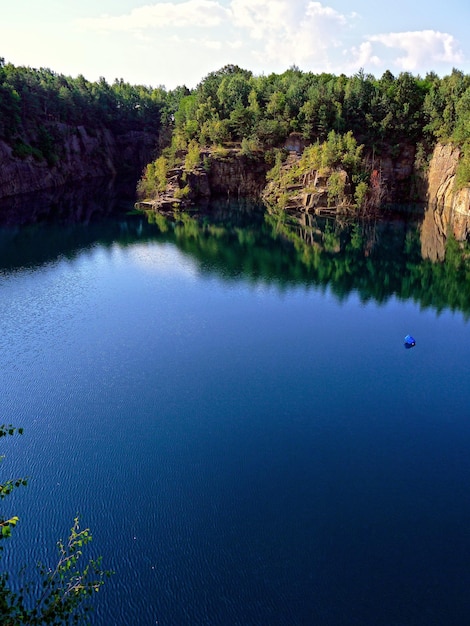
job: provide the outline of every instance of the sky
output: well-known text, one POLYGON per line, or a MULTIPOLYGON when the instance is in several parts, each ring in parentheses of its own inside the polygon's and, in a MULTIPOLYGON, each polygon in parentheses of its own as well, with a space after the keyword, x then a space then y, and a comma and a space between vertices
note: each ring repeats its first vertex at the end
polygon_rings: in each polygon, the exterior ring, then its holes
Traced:
POLYGON ((152 0, 0 0, 0 56, 10 63, 37 68, 44 67, 73 78, 81 74, 93 82, 103 76, 109 83, 121 78, 132 85, 162 86, 169 91, 182 84, 192 89, 209 74, 228 64, 238 65, 258 75, 282 72, 295 65, 303 71, 353 75, 361 69, 379 78, 387 68, 396 76, 405 71, 424 77, 431 70, 443 77, 456 68, 470 75, 470 38, 468 34, 470 11, 468 0, 450 0, 443 2, 390 0, 386 2, 360 0, 152 0))

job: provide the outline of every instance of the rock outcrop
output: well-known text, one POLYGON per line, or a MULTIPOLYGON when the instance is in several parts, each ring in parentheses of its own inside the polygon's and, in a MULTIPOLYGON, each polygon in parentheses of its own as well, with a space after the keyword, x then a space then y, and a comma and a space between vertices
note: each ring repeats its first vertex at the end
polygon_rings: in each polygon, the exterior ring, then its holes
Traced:
POLYGON ((0 140, 0 198, 52 188, 88 179, 100 177, 112 177, 119 173, 132 173, 137 178, 145 164, 152 159, 157 140, 155 136, 145 132, 133 131, 115 136, 108 128, 96 129, 92 133, 81 126, 69 126, 57 123, 54 127, 56 138, 57 162, 53 165, 43 159, 39 160, 32 155, 22 158, 15 156, 12 147, 0 140))
POLYGON ((200 164, 186 172, 183 164, 173 167, 167 174, 167 185, 165 191, 157 193, 153 199, 145 198, 137 205, 146 208, 160 210, 172 209, 176 206, 189 206, 195 203, 201 204, 206 202, 210 199, 223 197, 230 198, 236 198, 247 197, 253 199, 259 199, 266 183, 266 175, 270 167, 266 162, 262 152, 251 155, 243 154, 237 147, 221 150, 203 150, 200 154, 200 164))
POLYGON ((470 236, 470 187, 465 187, 459 190, 455 189, 456 168, 460 157, 460 149, 449 144, 439 144, 435 147, 425 182, 425 200, 428 206, 421 229, 421 236, 422 254, 424 258, 429 258, 434 261, 444 259, 445 253, 445 244, 449 231, 459 241, 464 241, 470 236))
POLYGON ((209 154, 208 180, 211 194, 219 196, 225 195, 230 196, 246 196, 254 198, 259 198, 266 183, 266 175, 270 167, 266 162, 264 158, 264 152, 255 153, 251 156, 245 155, 238 150, 230 150, 222 157, 213 154, 209 154))

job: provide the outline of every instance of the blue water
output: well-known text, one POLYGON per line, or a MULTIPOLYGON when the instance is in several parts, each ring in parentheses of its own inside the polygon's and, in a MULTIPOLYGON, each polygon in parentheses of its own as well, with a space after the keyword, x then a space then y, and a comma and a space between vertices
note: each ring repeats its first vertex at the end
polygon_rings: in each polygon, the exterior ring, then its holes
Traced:
MULTIPOLYGON (((3 420, 25 428, 25 435, 2 443, 2 476, 29 475, 29 485, 1 503, 2 511, 22 518, 2 560, 9 565, 53 559, 55 540, 66 535, 76 513, 93 532, 92 549, 115 574, 97 595, 92 623, 98 626, 129 625, 441 626, 470 624, 470 399, 469 366, 470 326, 465 313, 445 307, 440 310, 391 294, 380 303, 353 289, 338 299, 330 286, 307 281, 282 281, 244 272, 242 257, 239 272, 188 253, 182 245, 158 237, 86 239, 86 227, 57 227, 57 239, 73 239, 76 245, 56 254, 35 256, 30 247, 42 247, 51 226, 29 231, 13 249, 22 251, 0 269, 0 414, 3 420), (405 351, 402 339, 411 332, 417 347, 405 351)), ((110 233, 121 231, 111 220, 110 233)))

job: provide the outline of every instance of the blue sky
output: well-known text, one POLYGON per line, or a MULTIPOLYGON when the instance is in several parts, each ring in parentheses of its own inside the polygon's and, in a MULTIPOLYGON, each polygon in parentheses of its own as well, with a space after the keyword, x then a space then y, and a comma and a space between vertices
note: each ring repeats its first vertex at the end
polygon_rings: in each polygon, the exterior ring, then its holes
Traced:
POLYGON ((470 39, 468 32, 470 13, 468 0, 452 0, 441 2, 393 0, 385 3, 362 0, 327 0, 320 2, 307 0, 84 0, 3 0, 0 15, 0 56, 13 64, 47 68, 71 76, 82 74, 91 81, 103 76, 110 82, 119 77, 130 83, 172 88, 184 84, 193 88, 209 73, 231 62, 259 74, 279 73, 294 65, 305 71, 352 75, 362 68, 378 77, 387 69, 397 76, 402 70, 423 76, 431 70, 442 76, 450 73, 453 67, 470 74, 470 39))

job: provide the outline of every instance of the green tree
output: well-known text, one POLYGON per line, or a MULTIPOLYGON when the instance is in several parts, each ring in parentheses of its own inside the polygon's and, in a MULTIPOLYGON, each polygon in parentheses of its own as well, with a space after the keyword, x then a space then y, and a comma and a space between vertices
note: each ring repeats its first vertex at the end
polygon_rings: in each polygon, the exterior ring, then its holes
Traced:
POLYGON ((193 139, 189 144, 187 153, 185 159, 184 168, 186 171, 190 171, 196 167, 200 162, 200 148, 198 143, 193 139))

